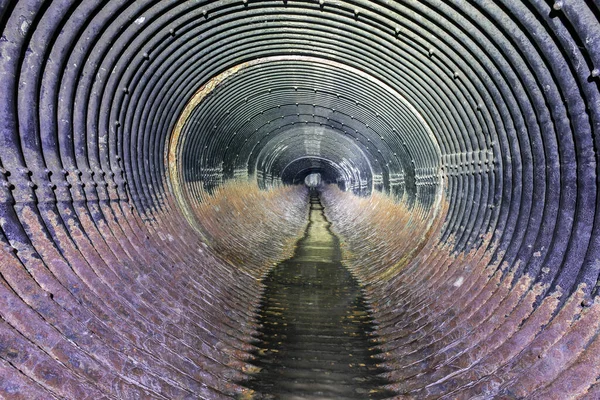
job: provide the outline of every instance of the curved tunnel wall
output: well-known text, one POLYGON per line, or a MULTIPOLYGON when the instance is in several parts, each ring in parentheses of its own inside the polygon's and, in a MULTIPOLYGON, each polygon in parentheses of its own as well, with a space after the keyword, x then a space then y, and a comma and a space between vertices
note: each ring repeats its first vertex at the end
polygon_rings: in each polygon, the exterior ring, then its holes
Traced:
MULTIPOLYGON (((304 157, 314 157, 332 161, 346 172, 340 176, 356 194, 368 194, 373 188, 389 192, 391 187, 390 178, 402 176, 407 199, 410 203, 417 197, 429 206, 437 191, 417 188, 416 178, 429 179, 429 185, 437 187, 439 182, 435 173, 440 167, 440 149, 431 131, 419 113, 394 89, 364 72, 335 62, 314 57, 290 56, 275 56, 255 60, 238 65, 211 79, 190 101, 177 124, 178 128, 171 139, 170 166, 182 159, 183 182, 201 181, 204 186, 227 178, 244 177, 255 174, 281 182, 281 176, 294 160, 304 157), (376 106, 367 105, 373 97, 379 100, 376 106), (181 156, 173 151, 173 147, 181 149, 181 156), (423 171, 428 171, 430 176, 423 178, 423 171)), ((178 172, 173 172, 172 181, 179 181, 178 172)))
MULTIPOLYGON (((2 285, 0 369, 5 396, 108 397, 216 397, 236 394, 246 373, 253 311, 261 287, 256 281, 302 228, 302 190, 281 195, 295 212, 276 252, 251 260, 242 272, 208 246, 211 229, 209 210, 193 206, 205 236, 202 241, 174 194, 180 186, 194 202, 207 189, 240 178, 277 188, 285 165, 306 155, 312 141, 294 142, 294 130, 317 132, 320 155, 342 187, 364 195, 381 191, 393 196, 416 215, 431 215, 443 190, 445 212, 436 247, 451 242, 455 256, 485 252, 485 263, 510 277, 515 288, 527 277, 536 288, 535 306, 559 292, 558 305, 550 319, 569 314, 572 321, 596 311, 600 252, 598 183, 600 42, 599 6, 589 1, 409 1, 400 3, 373 1, 102 1, 40 2, 20 0, 0 3, 0 181, 0 226, 2 285), (179 174, 170 175, 169 154, 172 135, 190 99, 214 78, 244 63, 271 57, 285 58, 237 71, 215 88, 182 128, 187 142, 175 151, 179 174), (400 95, 407 104, 386 96, 371 78, 400 95), (173 310, 191 311, 200 319, 173 319, 173 310), (345 165, 341 161, 359 153, 365 156, 345 165), (167 281, 180 291, 162 291, 167 281), (341 145, 345 136, 359 143, 341 145)), ((564 351, 572 355, 565 367, 598 367, 596 356, 598 324, 592 320, 586 326, 572 329, 581 341, 564 351)), ((574 393, 596 396, 600 387, 593 373, 569 389, 574 393)), ((271 200, 249 190, 248 203, 271 200)), ((412 279, 389 279, 400 291, 412 279)), ((549 374, 541 382, 548 385, 556 376, 549 374)), ((274 234, 263 226, 264 237, 274 234)), ((249 229, 241 223, 231 229, 249 229)))

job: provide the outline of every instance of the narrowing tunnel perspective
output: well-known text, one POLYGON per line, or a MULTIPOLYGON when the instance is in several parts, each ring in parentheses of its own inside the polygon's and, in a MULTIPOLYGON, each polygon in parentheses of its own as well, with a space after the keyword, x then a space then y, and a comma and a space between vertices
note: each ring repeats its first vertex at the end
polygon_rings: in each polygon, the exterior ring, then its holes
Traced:
POLYGON ((600 5, 589 0, 0 0, 0 399, 367 399, 600 399, 600 5))

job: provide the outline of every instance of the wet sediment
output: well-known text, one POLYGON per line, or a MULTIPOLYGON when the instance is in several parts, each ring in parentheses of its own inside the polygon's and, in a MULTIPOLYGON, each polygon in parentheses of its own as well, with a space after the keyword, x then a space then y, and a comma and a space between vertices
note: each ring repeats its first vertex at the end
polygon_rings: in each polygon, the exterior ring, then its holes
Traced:
POLYGON ((349 271, 342 265, 339 240, 331 231, 317 192, 312 190, 310 198, 310 214, 305 236, 298 242, 294 256, 275 267, 264 281, 266 287, 261 304, 259 321, 261 325, 260 334, 256 344, 259 349, 255 354, 256 358, 253 364, 262 369, 245 385, 254 391, 253 399, 381 399, 390 394, 380 389, 386 382, 377 375, 383 371, 377 366, 376 352, 371 348, 373 341, 373 323, 360 287, 349 271))

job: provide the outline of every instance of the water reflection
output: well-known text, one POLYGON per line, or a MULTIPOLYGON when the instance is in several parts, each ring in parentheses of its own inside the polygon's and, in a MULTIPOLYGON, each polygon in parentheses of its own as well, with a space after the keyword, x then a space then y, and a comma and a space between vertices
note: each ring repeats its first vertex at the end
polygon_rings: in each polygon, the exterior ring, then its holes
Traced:
POLYGON ((369 349, 373 326, 359 286, 348 270, 342 267, 339 240, 330 230, 317 193, 314 189, 311 193, 310 221, 305 235, 298 243, 294 257, 278 265, 265 279, 267 288, 262 301, 260 320, 263 327, 257 345, 260 349, 254 364, 262 369, 246 386, 255 391, 254 399, 377 399, 385 397, 389 394, 377 388, 384 383, 377 375, 381 371, 377 368, 375 354, 369 349))

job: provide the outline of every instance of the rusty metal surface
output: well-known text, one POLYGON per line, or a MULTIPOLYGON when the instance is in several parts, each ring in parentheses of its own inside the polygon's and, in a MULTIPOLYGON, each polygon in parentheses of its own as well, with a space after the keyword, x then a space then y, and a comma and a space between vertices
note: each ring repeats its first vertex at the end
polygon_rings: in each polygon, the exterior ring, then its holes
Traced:
POLYGON ((348 266, 365 284, 380 338, 381 366, 391 370, 383 375, 392 382, 387 388, 396 392, 400 398, 436 399, 479 398, 575 398, 585 393, 599 378, 597 366, 600 362, 598 332, 600 328, 600 305, 586 294, 587 289, 583 283, 571 295, 558 288, 554 290, 529 275, 516 276, 519 267, 490 263, 491 254, 497 245, 485 240, 480 250, 457 254, 450 243, 439 245, 443 216, 427 230, 426 225, 431 216, 426 213, 420 216, 382 196, 359 198, 329 187, 322 196, 329 217, 344 241, 346 251, 343 257, 348 266), (407 259, 400 257, 409 249, 419 247, 420 251, 407 259))
POLYGON ((131 235, 111 236, 109 229, 122 227, 102 224, 89 226, 85 236, 94 234, 92 227, 104 232, 93 241, 85 237, 72 237, 84 251, 69 243, 68 232, 58 235, 55 244, 65 248, 58 249, 43 235, 37 215, 43 212, 24 205, 19 211, 31 239, 31 245, 21 245, 18 250, 4 251, 0 256, 2 324, 0 346, 2 358, 13 368, 11 377, 1 384, 5 395, 35 393, 36 386, 40 392, 68 398, 102 398, 104 394, 120 398, 195 398, 199 395, 210 398, 230 396, 243 390, 235 381, 243 381, 247 370, 254 367, 244 362, 253 347, 247 344, 256 327, 253 321, 253 311, 260 296, 260 277, 274 261, 284 258, 304 227, 307 210, 306 191, 302 188, 282 188, 267 192, 249 188, 247 184, 223 188, 216 202, 207 197, 196 215, 204 224, 201 228, 215 242, 203 243, 178 211, 172 211, 164 218, 144 228, 138 215, 127 212, 120 220, 138 227, 131 235), (240 252, 248 248, 263 248, 251 254, 240 252), (220 234, 224 226, 238 235, 220 234), (31 379, 25 382, 18 371, 31 379))
POLYGON ((256 330, 255 305, 262 292, 259 280, 279 257, 285 257, 302 226, 303 191, 279 186, 319 172, 328 182, 360 195, 372 194, 370 201, 328 191, 331 220, 348 243, 347 260, 367 289, 379 327, 393 389, 400 398, 523 398, 599 398, 599 369, 600 167, 600 6, 591 0, 405 1, 267 0, 180 1, 6 0, 0 3, 0 397, 101 399, 130 398, 229 398, 244 391, 240 384, 250 370, 248 341, 256 330), (244 66, 196 104, 194 95, 240 65, 244 66))

